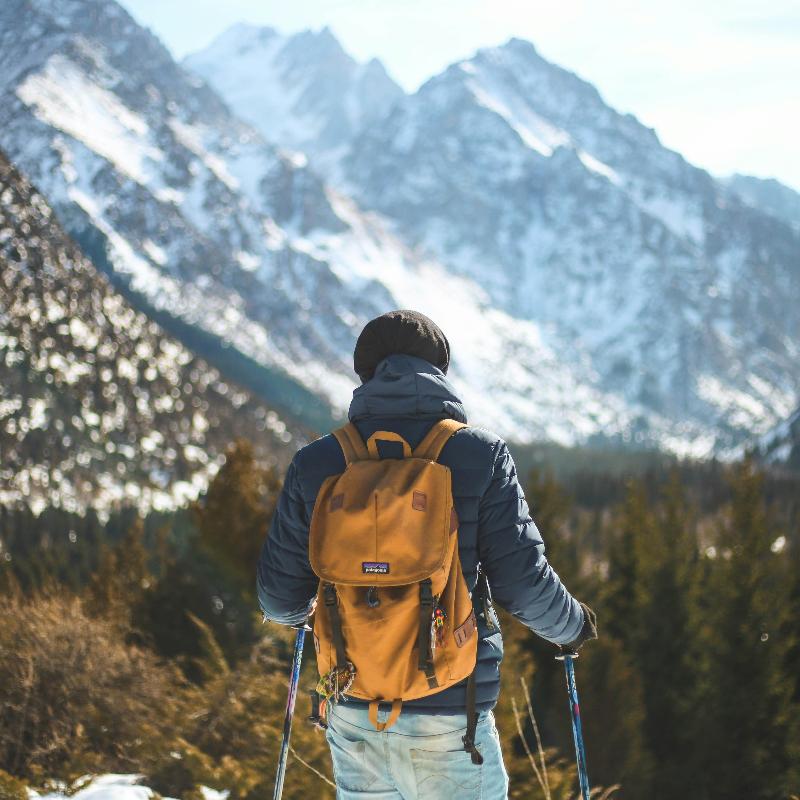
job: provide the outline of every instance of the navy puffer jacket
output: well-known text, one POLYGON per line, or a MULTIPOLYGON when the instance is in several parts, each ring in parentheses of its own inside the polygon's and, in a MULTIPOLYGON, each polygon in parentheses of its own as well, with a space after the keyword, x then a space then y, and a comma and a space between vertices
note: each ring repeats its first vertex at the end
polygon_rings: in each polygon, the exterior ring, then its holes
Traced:
MULTIPOLYGON (((466 428, 455 433, 443 449, 439 461, 451 469, 454 500, 459 521, 458 544, 465 579, 471 592, 476 585, 478 563, 486 571, 494 601, 538 634, 556 644, 565 644, 577 639, 583 624, 583 611, 545 559, 543 541, 531 517, 506 443, 495 435, 479 428, 466 428)), ((308 552, 309 523, 317 494, 325 478, 344 471, 344 457, 334 436, 326 435, 298 451, 288 470, 284 485, 258 565, 257 586, 261 607, 268 620, 291 625, 304 620, 319 583, 310 566, 308 552)), ((379 364, 375 377, 355 390, 349 416, 365 440, 377 430, 395 431, 415 447, 437 419, 450 418, 466 422, 465 410, 442 372, 422 359, 394 354, 379 364)), ((488 627, 482 608, 476 608, 480 635, 476 679, 478 708, 486 711, 495 705, 499 690, 499 668, 503 652, 502 637, 495 617, 493 631, 488 627)), ((459 713, 465 708, 465 681, 437 694, 404 704, 404 709, 432 713, 459 713)), ((401 456, 398 443, 387 442, 379 444, 381 457, 401 456)))

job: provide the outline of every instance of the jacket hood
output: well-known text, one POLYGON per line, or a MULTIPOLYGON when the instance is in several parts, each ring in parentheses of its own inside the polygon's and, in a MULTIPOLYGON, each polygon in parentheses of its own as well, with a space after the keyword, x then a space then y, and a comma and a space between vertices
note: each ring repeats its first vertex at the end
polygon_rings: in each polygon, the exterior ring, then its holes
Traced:
POLYGON ((451 418, 461 422, 467 422, 464 406, 442 371, 423 359, 409 355, 395 354, 384 359, 378 364, 373 378, 354 390, 348 416, 351 422, 374 417, 414 417, 436 419, 451 418))

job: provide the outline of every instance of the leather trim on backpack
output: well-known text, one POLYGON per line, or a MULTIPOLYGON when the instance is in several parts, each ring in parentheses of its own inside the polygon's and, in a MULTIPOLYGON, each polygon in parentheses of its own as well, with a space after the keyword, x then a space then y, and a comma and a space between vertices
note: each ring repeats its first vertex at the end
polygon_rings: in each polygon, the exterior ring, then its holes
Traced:
POLYGON ((459 648, 464 646, 468 641, 472 635, 477 629, 477 622, 475 613, 473 608, 473 610, 468 618, 462 625, 455 629, 453 633, 456 644, 459 648))

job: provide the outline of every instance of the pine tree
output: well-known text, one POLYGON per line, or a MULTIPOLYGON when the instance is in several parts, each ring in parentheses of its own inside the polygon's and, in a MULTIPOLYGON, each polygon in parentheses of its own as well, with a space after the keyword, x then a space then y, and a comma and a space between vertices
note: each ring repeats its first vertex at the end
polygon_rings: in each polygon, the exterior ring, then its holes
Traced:
MULTIPOLYGON (((642 745, 642 725, 644 714, 639 676, 620 642, 607 635, 609 613, 598 603, 597 570, 593 569, 591 545, 596 548, 599 531, 598 518, 593 514, 588 520, 573 508, 573 501, 562 486, 549 475, 534 470, 531 474, 527 492, 532 508, 532 515, 544 538, 548 559, 572 594, 589 603, 600 613, 601 641, 587 644, 577 665, 587 747, 590 754, 590 773, 595 786, 622 783, 627 797, 643 796, 647 783, 649 757, 642 745)), ((534 637, 527 637, 527 648, 535 656, 535 674, 532 687, 533 704, 546 745, 557 748, 571 764, 574 757, 569 709, 562 662, 554 660, 559 648, 534 637)), ((640 525, 637 514, 645 507, 642 499, 635 515, 631 503, 627 528, 634 542, 640 525)), ((503 693, 517 691, 515 669, 510 679, 504 682, 503 693)), ((637 557, 633 547, 619 551, 637 557)), ((633 568, 616 573, 636 574, 633 568)))
POLYGON ((216 562, 220 564, 247 594, 252 594, 257 560, 280 489, 280 482, 274 470, 264 468, 257 464, 251 444, 245 440, 239 440, 227 451, 225 463, 210 485, 205 497, 193 508, 201 544, 216 562))
POLYGON ((145 542, 143 520, 137 516, 126 533, 118 543, 112 547, 106 544, 102 547, 98 569, 91 577, 87 588, 85 605, 88 612, 97 616, 105 616, 113 619, 125 626, 130 626, 132 611, 141 601, 143 596, 153 585, 154 579, 149 566, 149 555, 145 542))
POLYGON ((792 679, 786 673, 787 643, 780 635, 790 611, 783 556, 770 548, 777 534, 765 507, 761 477, 749 463, 736 468, 732 476, 733 501, 718 532, 717 555, 706 591, 710 593, 706 634, 703 696, 700 710, 704 717, 704 732, 696 742, 703 755, 702 773, 706 780, 706 796, 712 800, 743 796, 757 800, 777 800, 798 789, 788 784, 792 765, 790 752, 792 679))
POLYGON ((788 781, 794 795, 800 798, 800 541, 796 538, 789 546, 787 554, 788 571, 790 578, 790 600, 789 609, 782 634, 785 640, 787 653, 785 671, 789 677, 791 685, 791 717, 789 753, 792 766, 790 770, 788 781))
MULTIPOLYGON (((609 637, 604 637, 582 649, 575 667, 580 694, 581 708, 589 772, 594 784, 608 786, 621 783, 620 798, 655 798, 651 792, 653 764, 645 732, 647 709, 642 676, 634 660, 634 654, 626 651, 620 642, 609 637)), ((565 738, 563 747, 569 748, 571 733, 563 670, 560 668, 559 685, 552 688, 560 690, 562 707, 560 711, 565 738)), ((684 796, 672 794, 672 798, 684 796)))
POLYGON ((690 507, 677 475, 673 473, 663 493, 655 524, 644 528, 650 535, 643 547, 638 547, 637 603, 638 629, 636 646, 632 652, 641 678, 645 710, 644 729, 647 746, 653 758, 653 771, 647 796, 656 800, 692 796, 694 745, 692 737, 696 695, 697 632, 693 625, 691 604, 693 599, 697 559, 697 550, 690 507))
POLYGON ((624 644, 628 650, 633 651, 642 638, 640 610, 642 583, 640 555, 650 544, 654 538, 655 521, 649 508, 646 493, 642 483, 630 483, 623 507, 611 524, 611 538, 608 548, 608 577, 604 588, 603 607, 604 631, 624 644))

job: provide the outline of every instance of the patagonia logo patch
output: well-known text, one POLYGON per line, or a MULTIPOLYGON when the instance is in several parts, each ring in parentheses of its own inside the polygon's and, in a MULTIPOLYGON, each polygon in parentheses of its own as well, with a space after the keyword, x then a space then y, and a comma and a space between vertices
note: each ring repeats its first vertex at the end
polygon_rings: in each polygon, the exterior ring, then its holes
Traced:
POLYGON ((390 566, 388 562, 362 562, 362 573, 367 574, 389 574, 390 566))

